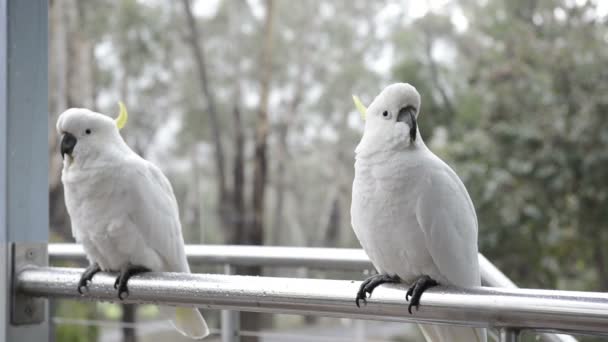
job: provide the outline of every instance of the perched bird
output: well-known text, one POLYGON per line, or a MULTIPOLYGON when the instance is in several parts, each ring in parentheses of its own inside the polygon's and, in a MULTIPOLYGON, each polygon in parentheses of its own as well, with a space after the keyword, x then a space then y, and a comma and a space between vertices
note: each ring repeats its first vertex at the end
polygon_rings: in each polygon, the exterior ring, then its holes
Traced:
MULTIPOLYGON (((64 187, 66 207, 72 223, 72 233, 77 242, 82 244, 90 265, 82 275, 77 290, 81 293, 98 271, 119 272, 114 286, 121 300, 128 294, 127 282, 132 275, 148 271, 167 272, 190 272, 185 253, 177 202, 170 183, 160 169, 131 150, 118 132, 127 122, 127 110, 120 102, 120 114, 116 120, 84 108, 70 108, 59 116, 56 127, 61 140, 60 148, 63 159, 62 182, 64 187)), ((161 313, 170 319, 175 328, 184 335, 198 339, 207 336, 209 332, 207 325, 199 311, 193 308, 160 307, 161 313)))
MULTIPOLYGON (((410 301, 408 309, 411 314, 412 307, 418 308, 422 293, 428 288, 439 284, 472 287, 481 285, 478 261, 477 230, 477 220, 475 210, 466 188, 453 170, 427 148, 420 136, 417 119, 421 104, 420 95, 414 87, 404 82, 387 86, 374 100, 367 110, 356 96, 354 102, 366 120, 362 139, 356 148, 355 175, 352 192, 351 219, 354 232, 379 273, 363 281, 356 296, 357 307, 379 284, 403 282, 410 285, 405 298, 410 301)), ((430 325, 420 325, 422 331, 428 341, 486 342, 486 329, 430 325)))

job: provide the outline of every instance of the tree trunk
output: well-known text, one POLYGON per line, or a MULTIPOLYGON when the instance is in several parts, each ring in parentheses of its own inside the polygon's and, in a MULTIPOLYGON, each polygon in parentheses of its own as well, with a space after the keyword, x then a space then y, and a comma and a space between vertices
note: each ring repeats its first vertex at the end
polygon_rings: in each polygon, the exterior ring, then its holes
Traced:
POLYGON ((245 202, 245 134, 242 122, 241 108, 240 104, 241 100, 241 81, 240 68, 237 67, 240 63, 241 56, 237 47, 240 43, 241 35, 239 28, 240 24, 242 7, 247 4, 241 1, 230 1, 228 4, 228 30, 229 38, 232 42, 230 53, 235 70, 232 79, 235 89, 233 97, 234 105, 233 111, 234 153, 232 175, 232 190, 230 191, 232 203, 231 216, 231 231, 227 234, 226 239, 227 243, 232 244, 239 244, 241 238, 244 234, 247 224, 247 210, 245 202))
POLYGON ((277 125, 278 137, 278 146, 276 156, 277 166, 275 178, 276 193, 275 200, 274 216, 272 230, 272 245, 281 245, 281 230, 284 226, 283 221, 284 201, 286 184, 285 183, 285 174, 287 154, 287 144, 288 124, 285 120, 277 125))
POLYGON ((330 205, 327 219, 325 225, 325 232, 323 242, 323 247, 336 247, 338 243, 339 239, 339 229, 341 225, 341 213, 340 192, 341 191, 337 190, 331 201, 330 205))
POLYGON ((192 148, 191 154, 192 172, 192 185, 188 194, 188 201, 193 208, 191 222, 189 222, 191 227, 198 227, 196 236, 193 235, 188 237, 188 241, 204 243, 205 235, 205 231, 203 223, 203 217, 202 197, 203 193, 201 181, 201 167, 198 153, 199 151, 198 147, 195 143, 192 148))
POLYGON ((257 117, 255 137, 255 154, 253 180, 253 190, 252 197, 253 219, 252 223, 246 235, 245 242, 249 244, 261 244, 263 235, 265 190, 267 174, 267 140, 269 132, 268 111, 268 104, 272 71, 272 37, 273 15, 273 0, 267 0, 266 13, 266 17, 264 29, 264 47, 262 53, 262 73, 260 85, 261 90, 260 97, 260 104, 257 117))
POLYGON ((284 117, 277 126, 278 146, 275 159, 277 163, 277 168, 275 176, 276 191, 273 223, 271 240, 273 245, 279 245, 281 242, 281 233, 284 228, 283 216, 286 187, 286 180, 285 178, 288 155, 288 137, 290 129, 294 122, 297 115, 298 109, 302 99, 302 72, 295 83, 297 84, 294 96, 284 117))
POLYGON ((222 223, 226 226, 228 213, 227 212, 228 197, 225 173, 224 149, 223 148, 220 133, 220 125, 214 97, 211 92, 207 74, 203 39, 192 11, 190 0, 182 0, 183 5, 186 16, 189 32, 188 39, 195 62, 202 91, 206 101, 206 106, 205 111, 208 113, 210 121, 210 128, 213 139, 215 164, 216 164, 217 181, 219 201, 218 200, 220 216, 222 223))
POLYGON ((425 34, 425 52, 427 59, 429 63, 429 67, 431 79, 436 89, 439 91, 441 98, 446 110, 450 116, 450 119, 453 119, 456 112, 452 103, 446 91, 441 83, 439 76, 439 72, 437 62, 433 58, 432 54, 433 44, 433 39, 432 35, 428 30, 424 30, 425 34))
MULTIPOLYGON (((265 190, 267 179, 267 139, 269 131, 268 112, 268 107, 272 69, 273 16, 273 0, 267 0, 266 5, 266 15, 264 29, 264 44, 262 54, 262 74, 260 82, 260 105, 257 117, 255 137, 255 147, 252 202, 253 216, 242 242, 249 245, 258 245, 263 244, 265 197, 265 190)), ((243 313, 242 318, 242 329, 250 331, 259 331, 262 326, 262 315, 254 313, 243 313)), ((261 266, 242 268, 243 273, 253 275, 261 274, 261 266)), ((258 337, 247 337, 242 340, 248 342, 258 341, 258 337)))
POLYGON ((233 111, 233 120, 235 136, 235 152, 233 164, 233 179, 232 202, 232 230, 227 240, 229 244, 239 244, 244 232, 245 226, 247 224, 246 217, 246 212, 244 196, 245 175, 244 168, 244 151, 245 139, 242 124, 242 120, 238 100, 240 97, 240 89, 237 89, 235 100, 237 101, 233 111))

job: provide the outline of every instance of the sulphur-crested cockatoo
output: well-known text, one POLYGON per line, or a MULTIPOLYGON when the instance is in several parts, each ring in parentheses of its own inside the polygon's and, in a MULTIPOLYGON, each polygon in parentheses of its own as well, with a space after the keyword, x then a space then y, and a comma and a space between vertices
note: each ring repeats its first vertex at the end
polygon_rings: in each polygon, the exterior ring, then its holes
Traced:
MULTIPOLYGON (((352 192, 351 217, 353 229, 360 242, 379 274, 366 279, 362 284, 356 298, 357 307, 379 284, 403 282, 411 286, 407 292, 406 299, 410 301, 408 309, 418 308, 421 295, 427 288, 440 284, 468 287, 480 286, 477 238, 477 221, 474 207, 465 187, 454 171, 427 148, 419 134, 417 119, 421 104, 420 95, 414 87, 403 82, 387 86, 374 100, 367 110, 356 96, 355 104, 365 117, 364 135, 356 149, 355 174, 352 192)), ((428 341, 441 342, 486 342, 486 329, 431 325, 421 325, 422 331, 428 341)))
MULTIPOLYGON (((71 220, 73 237, 82 245, 91 264, 82 275, 78 288, 80 293, 92 279, 94 274, 100 271, 120 272, 115 283, 119 299, 128 294, 127 281, 133 275, 148 271, 171 272, 190 272, 185 253, 177 202, 170 183, 159 168, 139 156, 131 150, 120 135, 119 130, 126 122, 128 114, 120 102, 120 114, 116 120, 102 114, 81 108, 68 109, 59 116, 56 127, 61 140, 61 154, 63 158, 62 182, 64 186, 66 206, 71 220)), ((175 328, 183 334, 193 338, 204 338, 209 332, 206 322, 196 308, 160 307, 161 313, 170 319, 175 328)))

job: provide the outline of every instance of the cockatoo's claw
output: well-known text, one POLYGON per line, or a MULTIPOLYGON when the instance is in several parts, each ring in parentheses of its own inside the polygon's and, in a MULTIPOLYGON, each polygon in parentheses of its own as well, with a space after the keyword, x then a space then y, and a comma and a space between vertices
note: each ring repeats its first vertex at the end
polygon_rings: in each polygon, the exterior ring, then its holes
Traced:
POLYGON ((413 293, 414 286, 411 286, 406 293, 406 301, 409 301, 409 297, 411 297, 413 293))
POLYGON ((356 306, 359 308, 360 308, 360 304, 359 301, 362 300, 364 305, 367 305, 367 302, 365 298, 361 298, 357 297, 355 301, 356 302, 356 306))
POLYGON ((359 301, 362 300, 365 306, 367 303, 366 299, 371 297, 372 293, 376 287, 382 284, 387 283, 396 283, 400 282, 400 278, 396 275, 392 276, 387 274, 377 274, 366 279, 362 282, 356 296, 355 300, 357 307, 360 307, 359 301))
POLYGON ((414 314, 412 312, 412 307, 415 307, 417 312, 419 308, 419 303, 413 304, 413 300, 408 306, 408 311, 410 314, 414 314))
POLYGON ((88 289, 88 285, 92 280, 93 276, 101 270, 98 264, 97 263, 93 263, 85 269, 78 283, 77 291, 82 295, 83 293, 82 288, 88 289))
POLYGON ((78 284, 77 290, 80 295, 82 295, 84 294, 82 290, 82 288, 88 289, 88 281, 86 280, 80 279, 79 283, 78 284))
POLYGON ((367 294, 364 290, 364 288, 363 283, 357 293, 355 301, 357 307, 360 307, 360 302, 358 301, 362 301, 364 305, 367 305, 367 294))
POLYGON ((120 300, 124 300, 129 294, 128 288, 127 287, 126 282, 122 283, 124 282, 120 281, 118 286, 117 287, 118 293, 118 297, 120 300), (123 294, 126 294, 125 298, 124 296, 123 298, 123 294))
POLYGON ((134 275, 151 271, 147 267, 135 265, 128 263, 121 268, 119 276, 115 280, 114 288, 118 290, 118 298, 123 301, 129 295, 129 291, 127 285, 128 280, 134 275), (125 298, 122 294, 126 294, 125 298))
POLYGON ((412 315, 412 307, 415 307, 418 311, 421 296, 426 289, 433 287, 438 285, 438 283, 428 275, 426 275, 421 277, 410 287, 406 293, 406 301, 410 301, 408 308, 408 312, 412 315), (409 297, 411 297, 411 302, 409 298, 409 297))
POLYGON ((125 286, 120 288, 118 292, 118 297, 120 300, 124 300, 127 296, 128 298, 129 293, 128 289, 125 284, 125 286), (123 294, 126 294, 125 298, 124 296, 123 298, 123 294))

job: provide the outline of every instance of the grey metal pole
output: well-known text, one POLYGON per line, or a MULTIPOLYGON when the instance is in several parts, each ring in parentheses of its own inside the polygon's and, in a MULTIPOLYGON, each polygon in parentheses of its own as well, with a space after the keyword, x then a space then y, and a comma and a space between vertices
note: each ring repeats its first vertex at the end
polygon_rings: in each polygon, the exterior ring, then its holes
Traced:
MULTIPOLYGON (((373 269, 372 263, 362 249, 336 248, 283 247, 267 246, 218 245, 186 245, 186 253, 191 263, 212 264, 221 265, 230 264, 234 266, 259 265, 281 267, 301 267, 339 270, 358 270, 373 269)), ((517 286, 487 259, 479 253, 479 264, 483 283, 493 287, 504 288, 517 288, 517 286)), ((75 244, 49 244, 48 249, 51 261, 70 260, 76 261, 84 259, 84 252, 81 245, 75 244)), ((571 336, 542 332, 539 334, 544 342, 576 342, 577 340, 571 336)))
POLYGON ((48 1, 0 0, 0 341, 47 341, 49 336, 45 302, 28 299, 16 305, 17 298, 13 298, 11 292, 13 277, 14 262, 33 263, 46 262, 46 244, 48 240, 48 75, 48 50, 47 46, 48 24, 48 1), (41 246, 42 252, 38 253, 41 246))
POLYGON ((366 321, 364 320, 355 320, 354 323, 355 338, 354 339, 355 342, 362 342, 367 341, 366 334, 366 321))
MULTIPOLYGON (((604 335, 608 335, 608 293, 523 289, 504 289, 485 287, 467 289, 438 286, 427 290, 422 297, 420 309, 409 315, 404 300, 407 285, 387 285, 377 288, 365 307, 358 308, 353 302, 353 297, 360 285, 359 281, 267 277, 207 274, 159 273, 150 272, 132 277, 129 282, 129 295, 125 302, 194 306, 212 309, 297 314, 423 323, 438 323, 482 327, 512 327, 604 335)), ((78 299, 119 301, 113 288, 116 274, 100 273, 96 275, 87 293, 81 296, 75 289, 83 269, 36 267, 24 270, 18 274, 16 288, 20 294, 33 297, 64 297, 78 299)))
MULTIPOLYGON (((503 288, 518 288, 518 286, 513 282, 485 257, 480 253, 478 257, 482 281, 489 286, 503 288)), ((544 332, 539 332, 537 335, 541 337, 542 341, 549 342, 578 342, 574 337, 567 335, 544 332)))
POLYGON ((500 342, 518 342, 519 340, 519 336, 520 332, 518 329, 512 328, 502 328, 500 331, 500 342))
MULTIPOLYGON (((230 310, 221 310, 221 338, 222 342, 240 342, 240 314, 238 311, 230 310)), ((224 267, 224 273, 227 275, 231 275, 235 273, 234 266, 227 264, 224 267)))

